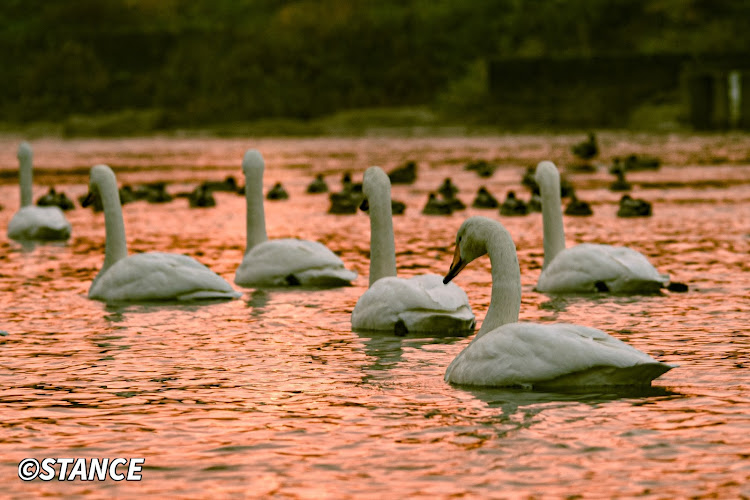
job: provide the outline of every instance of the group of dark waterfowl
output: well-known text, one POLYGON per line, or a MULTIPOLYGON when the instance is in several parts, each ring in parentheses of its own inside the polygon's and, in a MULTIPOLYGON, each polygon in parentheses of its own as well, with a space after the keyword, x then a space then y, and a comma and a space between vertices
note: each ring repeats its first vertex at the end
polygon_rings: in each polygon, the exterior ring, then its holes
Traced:
MULTIPOLYGON (((204 181, 191 191, 171 195, 166 188, 168 184, 164 181, 148 183, 135 187, 124 185, 119 190, 121 204, 142 200, 152 203, 164 203, 172 201, 175 197, 187 198, 190 208, 214 207, 216 203, 213 192, 232 192, 244 195, 245 187, 238 184, 234 176, 228 176, 222 181, 204 181)), ((526 201, 517 196, 516 191, 510 190, 501 204, 485 186, 479 187, 471 207, 479 209, 498 209, 502 216, 520 216, 541 211, 540 189, 534 178, 534 167, 527 167, 520 183, 530 191, 530 198, 526 201)), ((323 174, 318 174, 305 190, 309 194, 329 193, 330 204, 328 214, 356 214, 363 198, 362 183, 353 182, 351 172, 342 175, 340 192, 331 192, 323 174)), ((626 172, 660 168, 659 158, 631 154, 625 157, 616 157, 608 171, 617 177, 608 188, 615 192, 630 192, 634 186, 625 178, 626 172)), ((430 192, 421 213, 428 215, 449 215, 467 207, 458 197, 459 189, 449 177, 434 192, 430 192)), ((594 214, 590 204, 578 198, 571 182, 562 175, 560 182, 561 197, 570 199, 563 211, 567 216, 589 216, 594 214)), ((652 215, 652 208, 649 202, 624 194, 620 200, 617 215, 621 217, 645 217, 652 215)), ((417 180, 418 164, 410 159, 387 173, 391 184, 412 184, 417 180)), ((584 141, 571 147, 571 151, 580 161, 589 162, 600 153, 595 135, 592 131, 584 141)), ((74 202, 51 186, 48 193, 38 199, 36 204, 40 206, 57 206, 64 210, 74 209, 74 202)), ((476 172, 482 178, 492 177, 498 165, 484 159, 469 161, 463 169, 476 172)), ((286 200, 290 196, 280 181, 265 194, 267 200, 286 200)), ((406 207, 405 203, 392 199, 392 210, 394 215, 404 214, 406 207)), ((95 211, 102 211, 101 201, 95 198, 89 203, 95 211)), ((577 164, 572 170, 581 171, 581 165, 577 164)))

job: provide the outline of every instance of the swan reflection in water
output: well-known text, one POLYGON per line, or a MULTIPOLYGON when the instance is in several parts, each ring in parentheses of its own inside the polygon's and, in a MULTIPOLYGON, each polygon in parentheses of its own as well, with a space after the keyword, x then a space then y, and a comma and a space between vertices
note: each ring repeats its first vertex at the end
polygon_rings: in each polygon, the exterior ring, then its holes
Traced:
POLYGON ((553 392, 536 391, 519 388, 498 388, 467 386, 454 386, 457 390, 461 390, 469 393, 476 398, 486 403, 488 407, 501 409, 503 415, 508 417, 520 412, 529 412, 531 407, 537 407, 535 413, 543 411, 546 403, 559 403, 586 404, 592 406, 618 400, 630 400, 633 406, 687 397, 687 396, 664 387, 655 386, 641 387, 608 387, 572 388, 568 390, 557 390, 553 392))

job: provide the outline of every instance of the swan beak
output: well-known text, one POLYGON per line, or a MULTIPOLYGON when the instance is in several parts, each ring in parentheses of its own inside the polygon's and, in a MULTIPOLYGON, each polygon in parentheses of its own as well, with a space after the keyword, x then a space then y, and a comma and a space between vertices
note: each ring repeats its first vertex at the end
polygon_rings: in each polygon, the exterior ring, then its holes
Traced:
POLYGON ((369 203, 367 198, 364 198, 361 203, 359 207, 360 210, 364 212, 368 212, 369 208, 369 203))
POLYGON ((82 207, 86 208, 94 203, 95 196, 94 192, 90 191, 89 191, 86 197, 81 203, 82 207))
POLYGON ((462 269, 466 266, 468 262, 464 261, 461 257, 460 250, 458 244, 454 253, 454 257, 451 265, 449 270, 447 274, 443 280, 443 283, 446 284, 459 274, 462 269))

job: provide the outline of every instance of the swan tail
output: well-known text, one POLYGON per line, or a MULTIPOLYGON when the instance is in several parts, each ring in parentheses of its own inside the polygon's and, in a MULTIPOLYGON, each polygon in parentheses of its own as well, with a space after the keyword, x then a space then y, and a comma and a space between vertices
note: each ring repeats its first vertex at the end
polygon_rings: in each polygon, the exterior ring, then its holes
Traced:
POLYGON ((458 335, 466 335, 472 332, 475 326, 475 318, 472 312, 466 308, 463 308, 453 312, 420 310, 411 310, 405 311, 399 314, 399 320, 404 323, 408 331, 413 333, 418 332, 449 336, 458 335))
POLYGON ((184 294, 177 297, 179 301, 215 300, 234 299, 241 297, 243 293, 236 291, 201 290, 184 294))
POLYGON ((342 267, 340 268, 327 268, 309 269, 293 273, 295 278, 299 284, 303 286, 326 287, 333 287, 350 285, 352 281, 357 278, 357 273, 342 267))
POLYGON ((533 387, 539 389, 553 389, 585 387, 630 386, 628 387, 649 386, 652 381, 678 365, 654 362, 652 363, 642 363, 627 367, 599 366, 578 372, 566 375, 547 381, 534 382, 533 387))

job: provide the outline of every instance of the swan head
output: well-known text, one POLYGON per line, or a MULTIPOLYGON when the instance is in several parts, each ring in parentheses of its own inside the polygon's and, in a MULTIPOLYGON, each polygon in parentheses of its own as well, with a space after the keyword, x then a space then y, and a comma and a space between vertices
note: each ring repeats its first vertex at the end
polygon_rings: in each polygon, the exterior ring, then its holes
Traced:
POLYGON ((443 281, 446 284, 456 277, 465 266, 474 260, 488 253, 487 245, 490 238, 499 233, 504 234, 510 239, 510 236, 505 228, 498 222, 488 218, 480 216, 475 216, 467 219, 461 226, 457 234, 456 241, 456 247, 450 268, 443 281))
POLYGON ((84 208, 89 206, 94 202, 97 195, 100 195, 100 186, 107 184, 111 184, 116 186, 116 178, 114 173, 109 166, 103 164, 99 164, 91 167, 90 174, 89 191, 86 197, 81 203, 84 208))
POLYGON ((257 150, 253 149, 249 149, 245 154, 243 159, 242 166, 244 174, 247 175, 251 172, 263 172, 265 164, 262 154, 257 150))
POLYGON ((390 180, 387 174, 378 166, 371 166, 364 172, 362 190, 364 197, 360 207, 361 211, 365 211, 369 210, 369 200, 377 197, 382 196, 385 192, 390 199, 390 180))
POLYGON ((30 161, 32 158, 32 149, 29 143, 24 141, 19 144, 17 153, 17 157, 19 161, 25 161, 23 160, 30 161))
POLYGON ((548 186, 559 185, 559 171, 553 162, 549 161, 542 161, 536 166, 535 179, 536 183, 540 186, 548 186))

